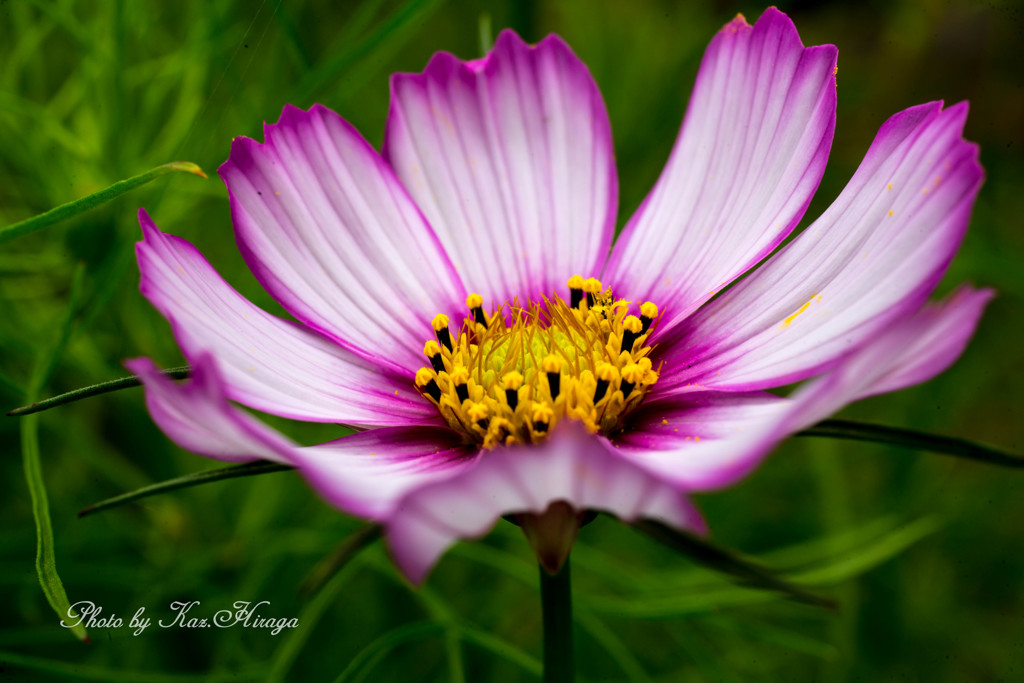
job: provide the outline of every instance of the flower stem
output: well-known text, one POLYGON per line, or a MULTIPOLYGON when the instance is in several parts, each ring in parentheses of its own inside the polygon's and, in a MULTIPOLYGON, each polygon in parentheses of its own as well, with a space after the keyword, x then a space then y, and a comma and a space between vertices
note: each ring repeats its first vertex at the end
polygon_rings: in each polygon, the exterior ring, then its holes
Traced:
POLYGON ((575 679, 572 637, 572 614, 570 568, 569 560, 567 557, 558 572, 552 575, 541 566, 539 570, 543 621, 543 643, 544 683, 571 683, 575 679))

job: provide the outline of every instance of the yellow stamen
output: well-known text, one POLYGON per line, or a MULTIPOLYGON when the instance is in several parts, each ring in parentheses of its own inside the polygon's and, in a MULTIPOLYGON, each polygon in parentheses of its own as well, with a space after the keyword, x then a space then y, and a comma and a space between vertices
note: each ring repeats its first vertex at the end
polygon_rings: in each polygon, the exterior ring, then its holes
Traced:
POLYGON ((625 381, 635 385, 641 382, 646 373, 645 369, 639 364, 631 364, 622 369, 621 373, 622 377, 625 381))
POLYGON ((481 421, 486 420, 489 415, 489 411, 486 405, 482 403, 473 403, 466 408, 466 413, 472 423, 477 423, 481 421))
POLYGON ((542 359, 542 368, 545 373, 559 373, 563 363, 562 358, 554 354, 549 354, 542 359))
POLYGON ((650 360, 649 325, 659 312, 657 305, 646 301, 640 308, 640 317, 630 314, 630 302, 615 299, 599 280, 575 275, 568 280, 572 304, 557 297, 524 304, 514 300, 486 313, 483 308, 483 297, 474 293, 465 298, 469 312, 460 325, 449 329, 449 317, 440 314, 431 321, 437 337, 425 343, 424 354, 432 366, 421 368, 415 375, 415 386, 435 404, 451 428, 462 434, 465 441, 489 448, 515 443, 541 441, 562 419, 578 420, 589 432, 607 434, 621 428, 627 413, 636 407, 659 377, 650 360))
POLYGON ((503 388, 506 390, 517 390, 522 386, 523 380, 523 376, 518 372, 513 370, 503 376, 502 381, 503 388))
POLYGON ((595 373, 598 379, 608 382, 616 382, 619 378, 619 372, 615 365, 605 362, 599 364, 595 373))

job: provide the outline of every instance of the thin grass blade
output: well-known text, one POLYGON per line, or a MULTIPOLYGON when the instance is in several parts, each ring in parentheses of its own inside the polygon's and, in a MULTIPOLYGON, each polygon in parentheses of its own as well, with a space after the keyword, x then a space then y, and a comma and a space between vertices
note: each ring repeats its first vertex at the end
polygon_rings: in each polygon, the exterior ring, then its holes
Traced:
POLYGON ((267 461, 256 461, 191 474, 157 483, 101 501, 86 507, 77 514, 79 518, 117 507, 149 497, 176 490, 233 478, 292 470, 292 467, 267 461))
MULTIPOLYGON (((10 410, 5 414, 12 417, 28 415, 87 398, 122 389, 140 386, 141 382, 136 376, 129 376, 77 389, 49 398, 10 410)), ((174 368, 162 370, 163 374, 173 379, 186 379, 191 375, 189 366, 174 368)))
POLYGON ((104 189, 76 200, 61 205, 46 212, 0 229, 0 244, 36 232, 49 226, 88 211, 161 176, 176 172, 186 172, 203 178, 207 177, 200 167, 191 162, 175 161, 156 167, 136 176, 119 181, 104 189))
POLYGON ((1006 467, 1019 468, 1024 467, 1024 457, 958 438, 948 437, 914 430, 843 420, 826 420, 803 431, 799 432, 797 436, 824 437, 881 443, 968 459, 1006 467))
MULTIPOLYGON (((60 618, 74 619, 77 615, 73 612, 63 584, 57 571, 55 545, 47 491, 42 470, 39 444, 38 415, 27 417, 21 424, 21 442, 24 473, 31 500, 37 540, 36 557, 36 569, 42 590, 51 606, 60 618)), ((76 270, 72 283, 67 314, 61 326, 61 330, 53 347, 39 356, 30 381, 26 400, 31 402, 50 378, 70 338, 79 307, 79 300, 84 278, 84 267, 80 265, 76 270)), ((80 641, 89 642, 88 634, 80 622, 69 628, 80 641)))

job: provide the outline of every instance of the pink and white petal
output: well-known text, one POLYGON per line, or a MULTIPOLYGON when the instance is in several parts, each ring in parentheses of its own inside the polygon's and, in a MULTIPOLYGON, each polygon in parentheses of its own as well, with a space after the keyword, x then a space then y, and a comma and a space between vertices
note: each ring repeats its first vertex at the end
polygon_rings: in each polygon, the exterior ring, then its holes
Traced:
POLYGON ((819 422, 851 402, 882 393, 893 391, 924 382, 944 371, 959 358, 975 331, 985 307, 995 294, 991 289, 977 289, 964 285, 944 301, 925 305, 914 314, 896 323, 843 362, 831 372, 807 384, 794 393, 785 429, 794 432, 819 422))
POLYGON ((168 437, 182 448, 207 457, 229 462, 244 462, 262 459, 288 463, 287 455, 295 446, 284 436, 231 405, 224 394, 224 385, 212 356, 202 353, 194 361, 190 379, 184 382, 176 382, 161 373, 149 358, 137 358, 126 361, 124 365, 141 379, 145 390, 146 403, 153 420, 168 437))
POLYGON ((193 363, 205 352, 217 358, 227 397, 259 410, 299 420, 338 422, 363 426, 425 424, 438 422, 437 412, 413 387, 412 379, 381 370, 372 363, 350 353, 304 326, 272 316, 248 301, 226 283, 191 243, 160 231, 143 209, 138 213, 145 239, 135 246, 141 273, 140 290, 169 321, 186 358, 193 363))
POLYGON ((657 519, 675 527, 704 532, 703 519, 683 494, 619 455, 606 439, 588 434, 575 423, 566 423, 557 428, 549 439, 538 445, 507 447, 483 453, 476 464, 453 476, 410 491, 396 507, 385 525, 389 549, 399 569, 414 583, 420 583, 445 550, 458 540, 483 536, 503 514, 526 512, 542 513, 554 501, 565 501, 578 511, 593 509, 611 512, 626 522, 644 518, 657 519))
POLYGON ((351 125, 329 109, 316 104, 307 112, 288 105, 277 123, 265 127, 265 145, 245 137, 233 140, 231 155, 218 171, 228 188, 238 245, 258 280, 292 315, 355 353, 413 371, 424 364, 422 344, 434 336, 430 321, 438 312, 453 316, 464 308, 465 293, 459 278, 435 235, 388 165, 351 125))
POLYGON ((863 391, 857 395, 857 399, 898 390, 927 381, 949 367, 963 352, 974 333, 986 306, 996 294, 992 289, 976 289, 963 284, 942 304, 927 304, 915 317, 906 341, 902 346, 893 346, 899 354, 889 362, 890 370, 873 379, 863 391))
POLYGON ((386 427, 352 434, 335 441, 297 450, 291 460, 319 494, 333 505, 351 514, 373 520, 385 519, 392 514, 400 499, 409 491, 437 480, 455 476, 473 465, 478 457, 478 448, 463 444, 459 435, 450 429, 434 427, 386 427))
MULTIPOLYGON (((912 315, 900 321, 847 357, 833 370, 801 387, 789 398, 766 402, 735 422, 738 428, 732 436, 680 443, 677 436, 659 441, 657 436, 666 436, 667 425, 659 427, 656 421, 648 420, 640 431, 641 438, 627 433, 619 444, 621 453, 665 480, 690 491, 717 489, 733 484, 751 472, 781 440, 828 417, 849 403, 878 393, 899 389, 928 380, 946 369, 956 360, 973 334, 984 307, 993 295, 991 291, 963 287, 945 302, 925 306, 912 315)), ((683 411, 683 418, 698 422, 690 413, 683 411)))
POLYGON ((673 450, 698 449, 708 442, 730 439, 779 414, 787 404, 787 399, 765 392, 724 392, 696 391, 659 400, 655 399, 647 401, 630 414, 625 428, 612 439, 616 447, 634 452, 657 450, 673 450))
POLYGON ((720 390, 748 390, 788 384, 827 369, 898 319, 917 310, 937 284, 961 243, 983 175, 976 146, 961 139, 968 106, 964 102, 944 110, 939 102, 914 107, 892 117, 881 128, 858 171, 833 205, 814 223, 764 265, 661 340, 666 366, 658 388, 662 393, 692 390, 693 384, 720 390))
POLYGON ((514 296, 524 299, 563 290, 571 274, 597 275, 603 264, 613 235, 618 190, 610 126, 601 95, 586 67, 559 37, 551 35, 532 48, 511 31, 502 31, 487 58, 466 63, 447 53, 436 54, 422 74, 396 74, 391 81, 392 99, 385 136, 384 155, 425 214, 469 289, 481 294, 488 304, 500 304, 514 296))
POLYGON ((770 253, 796 227, 820 181, 832 142, 836 111, 836 47, 828 45, 805 48, 790 18, 770 7, 751 28, 740 15, 714 37, 704 56, 680 134, 660 178, 619 238, 603 277, 620 295, 639 301, 651 300, 663 307, 662 332, 690 314, 711 297, 770 253))
POLYGON ((724 486, 746 475, 763 457, 764 449, 775 443, 769 440, 775 426, 785 417, 789 404, 788 400, 763 392, 692 392, 642 406, 630 419, 630 426, 614 440, 620 453, 664 480, 685 490, 705 490, 724 486))

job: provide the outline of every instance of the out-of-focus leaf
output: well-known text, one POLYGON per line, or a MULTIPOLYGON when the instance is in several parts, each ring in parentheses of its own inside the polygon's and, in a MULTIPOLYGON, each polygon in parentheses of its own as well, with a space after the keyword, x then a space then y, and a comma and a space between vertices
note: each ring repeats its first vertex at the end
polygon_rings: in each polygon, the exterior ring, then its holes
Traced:
POLYGON ((266 683, 277 683, 288 680, 291 668, 325 612, 335 601, 339 594, 365 558, 373 554, 374 549, 370 549, 369 552, 356 556, 353 561, 349 562, 328 581, 327 585, 310 600, 297 617, 301 628, 291 629, 286 638, 275 651, 271 662, 264 670, 266 683))
POLYGON ((442 629, 442 625, 432 622, 416 622, 398 627, 387 632, 373 641, 353 658, 343 672, 335 679, 335 683, 342 683, 349 681, 356 683, 363 680, 385 656, 400 645, 427 637, 442 629))
MULTIPOLYGON (((763 603, 773 598, 773 593, 768 591, 754 591, 726 585, 711 585, 697 591, 691 586, 684 592, 666 587, 656 592, 626 597, 596 597, 588 599, 586 604, 595 611, 636 618, 662 618, 681 615, 713 612, 728 607, 738 607, 763 603)), ((894 529, 857 549, 844 552, 819 566, 786 575, 787 579, 814 586, 830 586, 859 575, 894 557, 911 545, 939 528, 940 524, 938 518, 928 517, 894 529)))
POLYGON ((862 423, 845 420, 827 420, 796 434, 800 436, 826 437, 851 440, 875 442, 959 457, 1007 467, 1024 467, 1024 457, 962 439, 938 435, 914 430, 862 423))
POLYGON ((487 55, 493 46, 493 36, 492 23, 490 14, 485 12, 480 15, 478 22, 478 33, 480 56, 483 57, 487 55))
MULTIPOLYGON (((39 412, 68 403, 98 395, 126 388, 141 386, 141 380, 133 375, 73 390, 59 395, 10 410, 6 415, 11 416, 21 416, 39 412)), ((184 379, 190 377, 190 370, 188 366, 162 370, 163 374, 174 379, 184 379)))
POLYGON ((462 623, 459 628, 460 636, 467 642, 473 643, 489 652, 518 666, 527 672, 539 678, 542 674, 543 666, 539 660, 521 649, 481 629, 462 623))
POLYGON ((157 483, 101 501, 86 507, 79 512, 78 517, 83 517, 152 496, 180 489, 232 478, 292 470, 291 466, 265 461, 255 461, 191 474, 157 483))
POLYGON ((801 633, 785 628, 773 623, 763 623, 747 617, 738 619, 731 616, 707 616, 702 623, 724 631, 737 634, 745 641, 754 639, 825 660, 837 660, 839 653, 835 645, 808 637, 801 633))
POLYGON ((317 89, 364 57, 375 48, 401 35, 400 29, 407 25, 415 25, 416 21, 422 22, 425 16, 440 5, 441 0, 408 0, 392 14, 375 30, 369 33, 365 38, 348 49, 342 51, 311 72, 299 85, 298 90, 301 94, 299 99, 304 101, 313 95, 317 89))
POLYGON ((0 244, 37 231, 61 221, 78 215, 107 202, 123 194, 149 182, 161 176, 176 172, 184 172, 206 178, 205 174, 200 167, 191 162, 175 161, 156 167, 136 176, 119 181, 104 189, 76 200, 61 205, 46 212, 0 229, 0 244))
POLYGON ((814 594, 799 586, 782 579, 772 570, 741 556, 734 552, 689 533, 677 530, 662 523, 652 520, 644 520, 634 524, 635 528, 670 547, 688 556, 696 562, 716 571, 731 576, 744 585, 763 590, 779 592, 795 601, 820 607, 835 608, 836 604, 834 600, 814 594))
POLYGON ((307 597, 314 595, 336 574, 348 564, 356 555, 381 537, 382 530, 379 524, 367 524, 350 535, 341 543, 339 547, 315 566, 303 582, 301 592, 307 597))
POLYGON ((626 680, 636 683, 651 680, 649 676, 629 647, 618 635, 614 630, 606 625, 602 619, 587 610, 577 608, 574 618, 601 647, 604 652, 611 658, 625 675, 626 680))
POLYGON ((859 575, 898 555, 912 545, 938 530, 942 525, 941 519, 935 516, 922 518, 893 530, 857 552, 844 555, 836 561, 823 567, 812 569, 795 574, 794 578, 811 585, 831 585, 859 575))
POLYGON ((220 673, 175 673, 132 671, 66 662, 60 662, 50 658, 35 657, 8 651, 0 651, 0 659, 5 665, 77 680, 89 680, 109 683, 212 683, 262 680, 266 670, 262 667, 257 667, 220 673))
MULTIPOLYGON (((452 641, 464 640, 476 645, 538 677, 544 672, 541 661, 512 644, 477 627, 459 618, 446 602, 427 586, 422 586, 414 594, 435 622, 444 625, 449 649, 452 641)), ((369 553, 367 557, 369 564, 381 575, 403 586, 407 585, 404 580, 395 570, 394 566, 381 554, 369 553)), ((535 567, 530 567, 529 577, 523 577, 532 589, 536 574, 535 567)), ((509 558, 508 554, 494 551, 497 555, 509 558)), ((471 544, 461 544, 455 547, 467 547, 471 544)), ((514 571, 512 577, 521 578, 514 571)), ((449 651, 449 658, 456 654, 449 651)))

